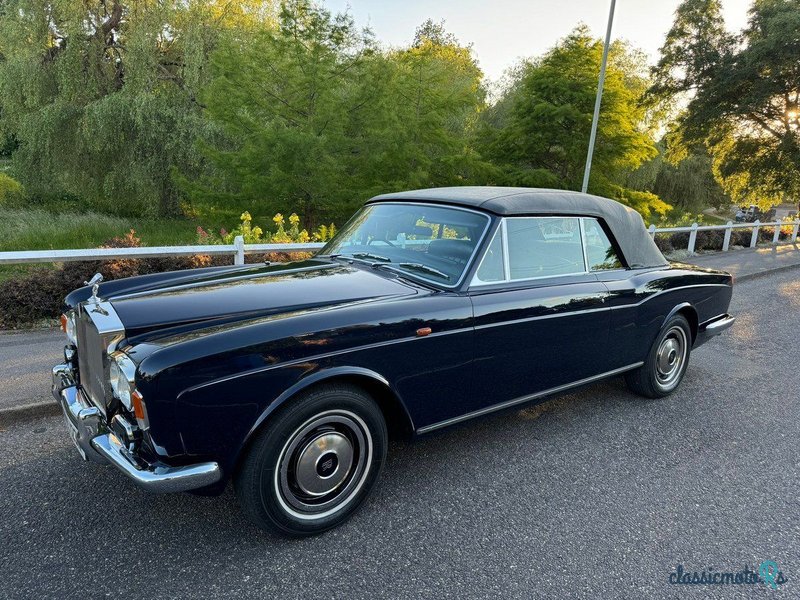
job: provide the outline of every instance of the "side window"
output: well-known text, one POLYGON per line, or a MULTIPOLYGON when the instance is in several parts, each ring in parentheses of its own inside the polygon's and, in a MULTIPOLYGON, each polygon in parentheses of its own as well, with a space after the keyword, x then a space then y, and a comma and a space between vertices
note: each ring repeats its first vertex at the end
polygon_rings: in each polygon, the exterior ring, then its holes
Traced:
POLYGON ((506 219, 506 227, 510 273, 510 279, 514 280, 561 275, 584 273, 585 269, 579 218, 575 217, 514 217, 506 219))
POLYGON ((594 271, 616 269, 621 269, 623 266, 611 242, 597 219, 591 218, 583 218, 586 247, 586 251, 588 266, 590 271, 594 271))

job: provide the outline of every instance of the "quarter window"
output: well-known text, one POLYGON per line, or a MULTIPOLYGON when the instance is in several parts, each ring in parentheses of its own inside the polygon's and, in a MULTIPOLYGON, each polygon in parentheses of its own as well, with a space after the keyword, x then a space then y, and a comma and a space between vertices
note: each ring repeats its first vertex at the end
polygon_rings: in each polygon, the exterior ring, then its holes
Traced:
POLYGON ((583 218, 587 260, 588 266, 590 271, 610 270, 622 268, 622 264, 613 245, 606 234, 598 220, 593 218, 583 218))
POLYGON ((498 229, 485 253, 479 268, 476 274, 477 280, 482 283, 488 283, 504 281, 506 278, 502 246, 503 244, 501 229, 498 229))

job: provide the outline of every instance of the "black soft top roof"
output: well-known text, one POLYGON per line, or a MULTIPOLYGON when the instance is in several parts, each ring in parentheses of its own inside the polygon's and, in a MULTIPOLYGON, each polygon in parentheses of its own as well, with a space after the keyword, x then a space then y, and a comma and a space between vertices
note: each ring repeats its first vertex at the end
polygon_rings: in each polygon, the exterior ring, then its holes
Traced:
POLYGON ((668 264, 646 229, 640 213, 616 201, 601 197, 567 190, 533 188, 464 186, 424 189, 385 194, 370 199, 366 204, 396 201, 419 201, 460 206, 489 212, 502 216, 539 215, 568 215, 591 216, 602 219, 610 229, 618 243, 630 267, 654 267, 668 264))

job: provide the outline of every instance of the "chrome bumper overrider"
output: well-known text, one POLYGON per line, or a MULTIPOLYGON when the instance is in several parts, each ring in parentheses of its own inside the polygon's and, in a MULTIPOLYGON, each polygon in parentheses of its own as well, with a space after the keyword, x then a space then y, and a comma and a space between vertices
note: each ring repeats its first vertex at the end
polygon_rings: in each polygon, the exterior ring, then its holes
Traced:
POLYGON ((706 336, 715 336, 730 328, 734 323, 736 319, 730 315, 726 314, 713 320, 705 325, 702 329, 706 336))
POLYGON ((194 489, 212 484, 220 480, 222 471, 216 462, 200 463, 188 466, 172 467, 160 463, 150 464, 139 459, 126 448, 114 433, 109 431, 101 411, 87 400, 82 390, 76 384, 72 369, 69 364, 61 364, 53 368, 52 376, 53 382, 52 393, 63 409, 69 434, 83 458, 95 462, 112 464, 124 473, 140 487, 153 492, 178 492, 194 489))

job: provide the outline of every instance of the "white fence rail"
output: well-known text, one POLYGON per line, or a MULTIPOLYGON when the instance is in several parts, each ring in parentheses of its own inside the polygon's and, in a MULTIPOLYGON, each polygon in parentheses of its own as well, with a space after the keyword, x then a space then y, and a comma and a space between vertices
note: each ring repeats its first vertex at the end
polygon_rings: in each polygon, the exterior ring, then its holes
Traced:
POLYGON ((734 223, 730 221, 725 225, 707 226, 701 226, 695 223, 688 227, 657 228, 652 224, 648 230, 653 237, 658 233, 666 233, 689 232, 689 237, 687 250, 690 254, 694 254, 698 231, 725 230, 722 251, 725 252, 729 250, 732 229, 752 229, 749 247, 757 247, 760 227, 775 227, 772 242, 778 244, 781 228, 791 226, 792 230, 790 237, 791 244, 796 242, 800 225, 800 220, 788 221, 779 221, 763 223, 757 220, 751 223, 734 223))
POLYGON ((0 252, 0 265, 8 264, 78 261, 89 260, 128 259, 170 257, 201 255, 213 256, 226 255, 233 257, 233 264, 242 265, 246 254, 278 252, 313 252, 323 247, 324 243, 259 244, 244 244, 242 236, 237 236, 233 244, 227 245, 167 246, 161 247, 109 248, 62 250, 45 250, 10 252, 0 252))
MULTIPOLYGON (((214 245, 114 248, 80 249, 0 252, 0 264, 41 263, 92 260, 129 259, 207 255, 211 256, 226 255, 231 256, 235 265, 243 265, 246 254, 280 252, 313 252, 323 247, 324 243, 260 244, 245 244, 242 237, 238 236, 231 245, 214 245)), ((756 221, 752 223, 733 223, 729 221, 726 225, 706 226, 695 223, 688 227, 657 228, 652 224, 648 230, 652 237, 660 233, 689 232, 689 238, 687 250, 694 254, 698 231, 725 230, 722 251, 729 251, 732 229, 752 229, 749 247, 756 247, 760 227, 775 227, 772 243, 778 244, 781 227, 792 226, 790 239, 792 243, 796 242, 800 225, 800 220, 763 223, 756 221)))

